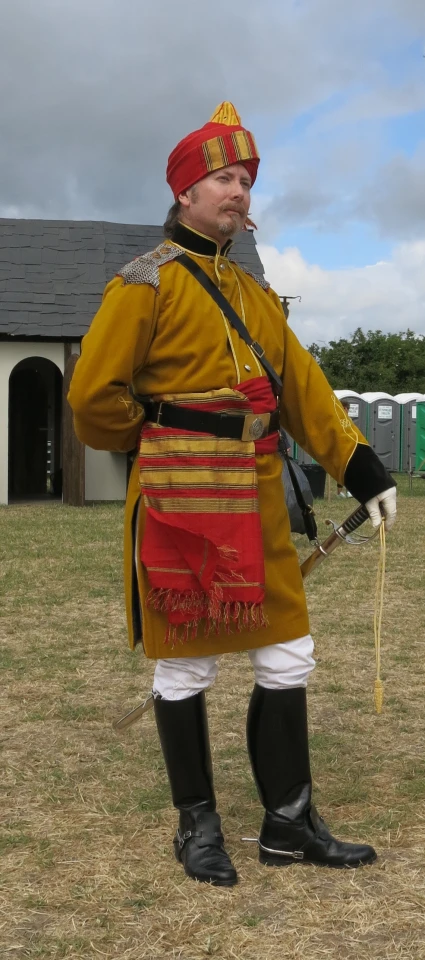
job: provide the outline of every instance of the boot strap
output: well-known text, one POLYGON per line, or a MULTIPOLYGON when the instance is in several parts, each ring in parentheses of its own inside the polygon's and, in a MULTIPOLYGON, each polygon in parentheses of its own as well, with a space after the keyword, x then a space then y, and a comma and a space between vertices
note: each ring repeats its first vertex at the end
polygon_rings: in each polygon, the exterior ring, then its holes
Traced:
POLYGON ((224 838, 221 832, 195 831, 188 830, 181 834, 178 828, 176 834, 176 839, 180 850, 182 850, 188 841, 193 838, 200 838, 205 837, 207 843, 204 845, 221 846, 224 842, 224 838))

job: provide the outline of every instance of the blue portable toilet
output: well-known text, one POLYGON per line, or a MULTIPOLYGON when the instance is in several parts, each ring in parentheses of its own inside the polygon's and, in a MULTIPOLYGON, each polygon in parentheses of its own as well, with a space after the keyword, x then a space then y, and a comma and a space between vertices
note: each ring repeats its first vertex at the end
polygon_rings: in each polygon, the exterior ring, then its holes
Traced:
POLYGON ((368 439, 371 446, 382 462, 389 471, 398 472, 400 462, 400 404, 390 395, 383 392, 367 392, 360 395, 368 402, 368 439))
POLYGON ((334 391, 339 400, 348 401, 349 405, 348 415, 364 436, 367 437, 367 427, 368 405, 366 400, 361 395, 354 391, 338 389, 334 391))
POLYGON ((412 392, 413 393, 400 393, 393 398, 400 404, 401 421, 400 428, 400 471, 407 472, 415 468, 416 447, 417 401, 425 401, 425 396, 421 394, 412 392))

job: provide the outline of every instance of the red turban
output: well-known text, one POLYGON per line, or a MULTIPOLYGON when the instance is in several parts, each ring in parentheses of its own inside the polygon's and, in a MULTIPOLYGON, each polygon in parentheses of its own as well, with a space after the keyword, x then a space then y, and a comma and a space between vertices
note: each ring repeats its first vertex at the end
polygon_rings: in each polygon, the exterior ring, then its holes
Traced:
POLYGON ((241 120, 232 104, 223 101, 216 110, 209 122, 180 141, 170 155, 168 161, 166 178, 176 200, 180 194, 210 173, 235 163, 242 163, 250 174, 252 185, 255 181, 259 162, 259 155, 253 135, 241 125, 241 120))

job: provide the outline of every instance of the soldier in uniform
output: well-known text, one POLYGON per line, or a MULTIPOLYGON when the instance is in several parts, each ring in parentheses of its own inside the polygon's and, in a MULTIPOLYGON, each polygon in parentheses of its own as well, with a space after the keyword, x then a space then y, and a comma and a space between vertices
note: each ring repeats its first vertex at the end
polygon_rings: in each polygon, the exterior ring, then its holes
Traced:
POLYGON ((334 839, 313 805, 308 742, 306 684, 315 663, 303 585, 283 495, 278 440, 280 426, 358 500, 366 504, 375 526, 384 514, 388 529, 395 518, 395 483, 344 411, 313 357, 300 344, 289 327, 278 296, 261 277, 254 277, 231 259, 232 237, 249 223, 250 190, 256 179, 259 157, 253 135, 244 128, 232 104, 223 103, 205 126, 181 140, 168 158, 167 179, 175 197, 165 225, 165 239, 157 249, 130 262, 106 287, 102 302, 82 345, 69 393, 78 439, 96 449, 125 452, 138 448, 129 483, 125 527, 125 579, 130 646, 142 643, 146 656, 156 660, 153 689, 156 719, 174 805, 180 813, 174 851, 189 877, 225 887, 237 883, 237 874, 225 849, 215 798, 204 692, 215 679, 220 654, 247 650, 256 678, 247 717, 248 750, 264 816, 259 838, 260 862, 267 864, 307 863, 355 867, 375 860, 373 847, 334 839), (243 323, 241 334, 232 325, 215 291, 220 291, 243 323), (278 390, 270 368, 283 382, 278 390))

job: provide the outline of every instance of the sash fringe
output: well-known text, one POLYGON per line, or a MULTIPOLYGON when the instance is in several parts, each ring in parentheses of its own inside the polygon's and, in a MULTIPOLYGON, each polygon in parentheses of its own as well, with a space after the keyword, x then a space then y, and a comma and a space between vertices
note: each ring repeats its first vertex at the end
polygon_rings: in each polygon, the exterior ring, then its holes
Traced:
POLYGON ((165 642, 173 647, 178 643, 184 643, 197 638, 200 625, 202 625, 205 637, 218 633, 224 628, 228 635, 235 629, 237 633, 246 630, 253 631, 270 625, 262 603, 247 603, 236 601, 223 601, 219 596, 223 594, 219 584, 213 584, 214 590, 209 596, 193 591, 182 593, 174 589, 151 589, 147 597, 147 603, 159 612, 174 613, 181 610, 182 616, 190 610, 194 615, 192 620, 180 623, 168 623, 165 642))

